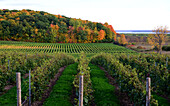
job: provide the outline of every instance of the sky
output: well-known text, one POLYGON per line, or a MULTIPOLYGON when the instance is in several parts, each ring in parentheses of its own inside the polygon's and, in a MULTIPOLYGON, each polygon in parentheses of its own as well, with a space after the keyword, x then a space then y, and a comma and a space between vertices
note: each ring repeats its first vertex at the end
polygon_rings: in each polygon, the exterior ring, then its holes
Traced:
POLYGON ((95 22, 99 22, 103 23, 107 22, 108 24, 112 25, 115 30, 152 30, 158 26, 167 26, 169 31, 170 29, 170 0, 0 0, 0 9, 11 9, 9 10, 15 9, 20 10, 25 9, 29 9, 37 11, 43 11, 48 12, 52 14, 58 14, 73 18, 78 18, 95 22))

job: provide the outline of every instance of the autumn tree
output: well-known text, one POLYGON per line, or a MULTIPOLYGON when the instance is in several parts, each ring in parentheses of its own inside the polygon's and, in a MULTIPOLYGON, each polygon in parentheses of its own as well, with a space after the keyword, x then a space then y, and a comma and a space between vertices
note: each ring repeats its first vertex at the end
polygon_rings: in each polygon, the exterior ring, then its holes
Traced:
POLYGON ((117 41, 120 45, 121 44, 121 40, 120 37, 117 37, 117 41))
POLYGON ((107 27, 106 34, 107 36, 106 37, 107 39, 112 40, 113 40, 113 32, 108 28, 107 27))
POLYGON ((105 41, 108 42, 114 39, 116 39, 116 33, 111 25, 110 26, 107 22, 103 24, 102 23, 87 21, 89 20, 83 20, 59 15, 55 15, 45 12, 41 11, 37 11, 25 9, 21 10, 14 10, 2 9, 4 10, 0 10, 0 40, 15 40, 19 41, 38 42, 63 42, 78 43, 76 42, 85 43, 89 43, 93 42, 93 43, 99 40, 105 41))
POLYGON ((113 36, 113 40, 116 41, 117 34, 114 33, 113 36))
POLYGON ((122 34, 120 38, 120 43, 123 44, 127 44, 127 41, 124 34, 122 34))
POLYGON ((87 34, 87 42, 90 43, 91 43, 91 35, 92 37, 91 33, 92 33, 90 29, 88 28, 89 29, 85 29, 85 30, 87 34))
POLYGON ((101 30, 99 31, 98 40, 103 40, 104 39, 106 34, 104 30, 101 30))
POLYGON ((150 34, 147 39, 148 43, 155 46, 157 49, 157 53, 160 53, 161 55, 162 49, 163 43, 164 45, 167 38, 167 34, 168 30, 167 32, 167 26, 164 27, 162 26, 159 27, 155 28, 155 30, 153 30, 153 34, 150 34))
POLYGON ((94 43, 97 39, 99 33, 98 32, 96 26, 94 29, 92 42, 94 43))

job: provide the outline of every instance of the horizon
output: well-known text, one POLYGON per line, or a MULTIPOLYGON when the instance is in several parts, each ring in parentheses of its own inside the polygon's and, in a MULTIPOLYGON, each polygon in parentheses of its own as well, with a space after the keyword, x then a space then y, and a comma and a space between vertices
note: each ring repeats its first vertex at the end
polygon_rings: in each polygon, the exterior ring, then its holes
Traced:
MULTIPOLYGON (((152 32, 154 30, 114 30, 117 31, 134 31, 137 32, 135 31, 144 32, 152 32)), ((166 30, 169 31, 170 31, 170 30, 166 30)))
POLYGON ((49 13, 52 14, 58 15, 58 14, 73 18, 92 21, 93 22, 105 23, 106 22, 111 25, 112 25, 115 30, 153 30, 155 27, 160 26, 167 26, 169 31, 170 29, 170 8, 168 4, 170 4, 170 1, 166 0, 158 1, 160 0, 146 0, 140 1, 132 0, 126 1, 128 0, 104 0, 106 1, 98 0, 61 0, 63 1, 55 0, 47 0, 49 1, 43 0, 28 0, 30 1, 22 0, 0 0, 0 5, 1 9, 7 9, 11 10, 15 9, 17 10, 28 9, 38 11, 44 11, 49 13), (155 16, 158 12, 164 15, 159 15, 155 16))

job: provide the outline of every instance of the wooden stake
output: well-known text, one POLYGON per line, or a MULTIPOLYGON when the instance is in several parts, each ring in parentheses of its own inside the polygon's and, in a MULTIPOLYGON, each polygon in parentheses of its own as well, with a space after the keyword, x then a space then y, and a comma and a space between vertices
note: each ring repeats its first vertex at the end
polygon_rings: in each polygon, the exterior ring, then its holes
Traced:
POLYGON ((16 79, 17 93, 17 106, 21 106, 21 76, 20 72, 17 72, 16 75, 16 79))
POLYGON ((150 90, 151 88, 150 84, 151 86, 151 81, 150 77, 147 77, 146 80, 146 106, 150 106, 151 92, 150 90))
POLYGON ((79 106, 83 106, 83 75, 80 75, 79 82, 79 106))

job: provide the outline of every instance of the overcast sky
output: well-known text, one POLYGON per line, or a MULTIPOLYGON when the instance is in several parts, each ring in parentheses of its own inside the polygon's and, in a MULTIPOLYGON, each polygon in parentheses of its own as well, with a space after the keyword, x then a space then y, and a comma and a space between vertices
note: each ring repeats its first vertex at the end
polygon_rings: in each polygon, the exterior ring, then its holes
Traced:
POLYGON ((79 18, 85 20, 87 20, 104 23, 107 22, 112 25, 115 30, 151 30, 158 26, 162 25, 163 26, 168 26, 169 31, 170 29, 170 0, 0 0, 0 9, 18 9, 16 10, 29 9, 39 11, 43 11, 48 12, 52 14, 58 14, 68 16, 66 17, 79 18))

